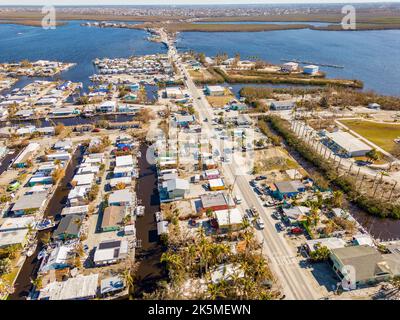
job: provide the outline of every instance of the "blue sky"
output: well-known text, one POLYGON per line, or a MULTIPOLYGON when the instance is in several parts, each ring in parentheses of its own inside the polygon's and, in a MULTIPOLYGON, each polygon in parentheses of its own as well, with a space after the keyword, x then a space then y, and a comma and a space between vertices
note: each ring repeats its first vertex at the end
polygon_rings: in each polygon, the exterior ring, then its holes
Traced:
MULTIPOLYGON (((130 5, 153 4, 173 5, 192 4, 229 4, 258 3, 271 3, 275 4, 284 3, 352 3, 375 2, 387 2, 387 0, 321 0, 246 0, 174 0, 100 0, 0 0, 0 5, 130 5)), ((395 0, 391 2, 399 2, 400 0, 395 0)))

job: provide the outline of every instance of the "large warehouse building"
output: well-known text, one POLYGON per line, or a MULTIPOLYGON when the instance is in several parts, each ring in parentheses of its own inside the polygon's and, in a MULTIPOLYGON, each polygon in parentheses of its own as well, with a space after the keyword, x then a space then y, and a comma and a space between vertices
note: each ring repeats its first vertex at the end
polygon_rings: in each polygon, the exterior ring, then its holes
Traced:
POLYGON ((346 132, 340 131, 336 131, 338 132, 326 133, 326 137, 328 138, 328 146, 336 153, 341 154, 345 156, 352 157, 363 156, 372 149, 372 148, 357 138, 350 134, 346 132))

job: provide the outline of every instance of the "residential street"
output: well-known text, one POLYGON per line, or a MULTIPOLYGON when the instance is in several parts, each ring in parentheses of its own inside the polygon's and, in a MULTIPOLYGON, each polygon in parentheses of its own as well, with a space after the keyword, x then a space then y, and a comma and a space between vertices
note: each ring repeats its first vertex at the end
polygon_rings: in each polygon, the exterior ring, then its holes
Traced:
MULTIPOLYGON (((260 232, 263 239, 263 247, 272 269, 275 273, 285 295, 286 299, 319 299, 321 296, 316 287, 318 285, 314 279, 300 265, 294 249, 287 242, 280 233, 276 231, 271 215, 272 210, 264 208, 254 193, 249 184, 249 175, 237 175, 233 190, 234 194, 242 195, 243 202, 242 207, 249 208, 255 205, 265 223, 265 228, 260 232), (314 281, 315 286, 311 285, 314 281)), ((196 87, 189 74, 182 64, 177 61, 175 54, 176 50, 171 44, 169 54, 174 60, 183 73, 186 79, 185 84, 191 95, 196 110, 199 114, 199 120, 202 124, 203 132, 213 133, 213 129, 209 121, 204 121, 206 118, 210 120, 214 117, 212 108, 208 102, 203 92, 196 87)), ((224 177, 233 185, 235 178, 235 164, 223 164, 224 177)), ((218 148, 220 146, 211 140, 214 148, 218 148)))

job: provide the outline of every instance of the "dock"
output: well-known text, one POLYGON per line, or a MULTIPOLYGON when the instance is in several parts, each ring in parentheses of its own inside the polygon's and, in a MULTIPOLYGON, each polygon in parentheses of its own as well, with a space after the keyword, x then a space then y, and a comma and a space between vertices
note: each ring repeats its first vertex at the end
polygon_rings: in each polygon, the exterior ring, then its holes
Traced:
POLYGON ((336 68, 342 69, 345 67, 341 65, 327 64, 323 63, 319 63, 307 61, 303 61, 296 59, 281 59, 281 61, 286 62, 293 62, 301 64, 316 65, 325 67, 336 68))

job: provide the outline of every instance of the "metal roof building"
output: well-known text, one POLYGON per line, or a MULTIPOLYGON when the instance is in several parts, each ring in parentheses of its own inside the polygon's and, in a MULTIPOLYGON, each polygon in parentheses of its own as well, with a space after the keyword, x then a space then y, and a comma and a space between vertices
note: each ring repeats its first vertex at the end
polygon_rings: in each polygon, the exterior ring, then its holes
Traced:
POLYGON ((332 144, 330 148, 337 149, 336 151, 342 153, 347 156, 350 157, 363 156, 372 149, 372 148, 354 136, 346 132, 340 131, 336 131, 338 132, 326 133, 326 136, 332 144))
POLYGON ((98 282, 99 274, 92 274, 86 276, 80 275, 62 282, 53 282, 49 284, 41 290, 39 295, 38 300, 75 300, 90 299, 96 297, 98 286, 98 282))

